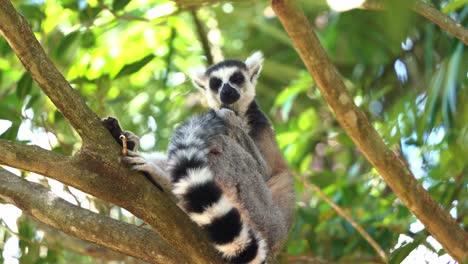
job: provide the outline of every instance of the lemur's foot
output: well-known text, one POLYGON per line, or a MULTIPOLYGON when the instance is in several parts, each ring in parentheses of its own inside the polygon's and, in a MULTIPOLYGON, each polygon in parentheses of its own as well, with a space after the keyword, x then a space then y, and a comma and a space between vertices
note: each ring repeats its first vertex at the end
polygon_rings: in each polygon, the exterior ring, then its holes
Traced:
POLYGON ((139 139, 136 135, 129 131, 123 131, 123 130, 120 126, 119 122, 116 118, 112 117, 109 117, 101 119, 101 122, 105 127, 111 134, 115 140, 119 143, 120 146, 124 146, 120 138, 121 134, 125 136, 127 140, 127 146, 128 150, 132 151, 136 151, 138 149, 139 143, 139 139))
POLYGON ((152 176, 154 178, 158 178, 165 175, 166 174, 163 169, 160 168, 156 163, 151 160, 149 160, 142 155, 134 151, 128 151, 127 156, 123 157, 122 159, 123 163, 124 163, 133 170, 152 176))

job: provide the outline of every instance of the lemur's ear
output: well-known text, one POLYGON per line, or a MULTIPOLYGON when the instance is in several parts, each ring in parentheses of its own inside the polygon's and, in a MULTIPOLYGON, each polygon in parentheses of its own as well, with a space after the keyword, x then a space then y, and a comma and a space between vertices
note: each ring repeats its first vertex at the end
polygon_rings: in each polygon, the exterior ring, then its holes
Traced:
POLYGON ((207 77, 205 74, 205 69, 201 68, 197 68, 199 69, 193 69, 188 72, 190 72, 189 74, 193 84, 194 84, 195 87, 203 91, 204 90, 206 90, 208 78, 207 77))
POLYGON ((247 67, 249 75, 250 81, 255 84, 261 71, 264 59, 263 54, 261 51, 257 51, 254 53, 246 59, 245 63, 247 67))

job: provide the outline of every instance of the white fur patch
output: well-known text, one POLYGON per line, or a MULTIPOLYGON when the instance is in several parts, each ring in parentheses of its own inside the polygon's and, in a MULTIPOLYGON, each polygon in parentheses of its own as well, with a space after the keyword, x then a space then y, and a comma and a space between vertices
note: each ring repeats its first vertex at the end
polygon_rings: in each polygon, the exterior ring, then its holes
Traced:
POLYGON ((191 129, 190 132, 189 132, 185 134, 186 136, 182 138, 178 138, 177 140, 177 144, 178 143, 189 146, 202 146, 204 142, 198 137, 194 134, 196 133, 190 133, 192 132, 200 129, 201 128, 197 127, 190 126, 189 129, 191 129))
POLYGON ((182 179, 176 183, 174 184, 173 193, 180 196, 186 193, 188 189, 192 186, 196 185, 200 185, 209 182, 213 180, 213 176, 211 171, 210 171, 208 167, 204 167, 202 168, 192 169, 188 169, 188 176, 182 179))
POLYGON ((264 239, 258 238, 258 248, 256 257, 248 264, 259 264, 263 262, 266 259, 268 250, 266 241, 264 239))
POLYGON ((202 68, 191 68, 193 69, 189 69, 189 75, 195 87, 201 90, 203 90, 208 89, 207 84, 208 86, 207 80, 208 80, 204 73, 205 73, 206 69, 202 68))
POLYGON ((197 148, 189 148, 187 149, 177 149, 174 154, 174 155, 177 160, 182 160, 180 159, 186 158, 190 160, 194 159, 202 161, 205 161, 205 153, 199 149, 197 148))
POLYGON ((189 215, 191 219, 199 225, 206 225, 210 223, 216 218, 224 215, 228 213, 233 207, 230 201, 224 196, 222 196, 220 200, 214 204, 209 207, 205 209, 203 213, 190 213, 189 215))
POLYGON ((230 66, 226 66, 216 70, 211 73, 210 76, 214 76, 220 79, 225 83, 229 82, 229 79, 233 73, 239 70, 239 67, 230 66))
POLYGON ((216 249, 222 252, 223 256, 227 258, 234 257, 249 244, 250 241, 248 227, 244 224, 243 223, 242 228, 242 229, 239 235, 235 238, 233 242, 227 244, 221 245, 214 245, 216 249))
POLYGON ((263 53, 260 51, 256 51, 250 56, 246 59, 245 64, 248 66, 246 67, 250 69, 254 66, 259 65, 261 66, 263 64, 264 58, 263 53))

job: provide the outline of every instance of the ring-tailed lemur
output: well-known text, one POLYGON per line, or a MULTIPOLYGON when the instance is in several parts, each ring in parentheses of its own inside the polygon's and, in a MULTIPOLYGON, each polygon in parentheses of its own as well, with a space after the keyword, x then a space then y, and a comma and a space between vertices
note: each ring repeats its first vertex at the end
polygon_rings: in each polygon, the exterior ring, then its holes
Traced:
MULTIPOLYGON (((245 124, 246 129, 260 151, 267 165, 268 171, 266 178, 267 184, 272 194, 274 202, 279 206, 280 212, 280 221, 284 223, 283 229, 281 234, 284 239, 293 222, 294 216, 294 202, 295 194, 292 174, 290 172, 277 144, 272 126, 265 114, 260 110, 255 100, 255 88, 263 63, 263 56, 261 52, 257 51, 244 61, 236 60, 226 60, 211 66, 207 69, 194 72, 191 77, 194 84, 204 95, 210 108, 215 109, 227 108, 233 110, 245 124)), ((274 241, 272 248, 274 252, 282 248, 283 240, 274 239, 270 238, 269 241, 274 241)))
MULTIPOLYGON (((294 190, 292 179, 278 148, 271 125, 254 100, 256 81, 261 70, 263 58, 259 52, 244 61, 230 60, 216 64, 194 78, 197 87, 203 89, 213 110, 207 113, 192 118, 177 128, 170 141, 167 158, 153 155, 140 155, 132 151, 123 160, 135 169, 146 173, 162 185, 168 179, 172 184, 173 193, 179 198, 179 205, 188 214, 190 218, 207 231, 216 248, 229 263, 265 263, 267 251, 276 253, 282 248, 293 220, 294 204, 294 190), (231 111, 223 108, 227 108, 235 111, 237 116, 231 111)), ((103 121, 117 140, 115 126, 114 121, 108 119, 103 121)), ((122 132, 132 139, 136 138, 126 132, 122 132)))
POLYGON ((232 125, 235 121, 230 112, 213 110, 207 113, 193 117, 178 127, 170 140, 166 159, 158 155, 141 155, 135 152, 138 145, 138 138, 131 132, 122 131, 116 119, 112 118, 103 119, 103 123, 117 141, 121 134, 127 136, 129 149, 128 155, 122 159, 134 169, 143 172, 160 185, 167 186, 165 182, 169 179, 172 191, 178 199, 178 204, 189 216, 196 223, 205 231, 215 247, 226 261, 230 263, 246 263, 257 264, 266 263, 266 257, 269 249, 262 233, 253 225, 249 216, 248 208, 242 205, 238 197, 240 192, 246 196, 253 197, 257 196, 262 205, 255 205, 257 209, 262 209, 266 211, 273 207, 271 197, 262 177, 266 170, 261 163, 260 153, 254 153, 252 158, 245 157, 251 154, 245 150, 252 147, 256 148, 253 142, 245 141, 238 143, 234 139, 241 138, 243 131, 232 125), (229 168, 244 168, 244 174, 239 175, 233 171, 224 172, 229 168), (236 153, 240 160, 232 160, 230 156, 236 153))

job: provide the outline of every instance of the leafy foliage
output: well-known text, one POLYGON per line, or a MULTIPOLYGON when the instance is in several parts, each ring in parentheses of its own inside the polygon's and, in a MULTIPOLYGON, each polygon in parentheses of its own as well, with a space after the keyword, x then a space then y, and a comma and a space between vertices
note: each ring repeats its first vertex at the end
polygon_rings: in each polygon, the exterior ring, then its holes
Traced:
MULTIPOLYGON (((415 234, 409 227, 415 220, 364 158, 337 123, 267 3, 260 1, 202 5, 196 13, 189 12, 189 7, 164 0, 72 0, 40 1, 16 0, 14 5, 28 21, 51 58, 75 89, 100 116, 118 116, 125 128, 142 136, 143 150, 164 150, 174 127, 189 116, 207 108, 193 88, 186 74, 190 68, 206 65, 206 53, 200 41, 203 37, 208 41, 213 57, 245 58, 255 50, 261 49, 267 58, 257 91, 258 101, 274 124, 279 144, 289 164, 298 175, 305 175, 354 218, 390 256, 390 263, 400 263, 420 244, 424 244, 427 234, 415 234), (416 237, 414 241, 395 248, 400 234, 416 237), (205 35, 200 36, 194 22, 194 14, 204 23, 205 35)), ((373 125, 390 146, 407 158, 408 165, 432 196, 466 228, 468 203, 466 154, 468 145, 467 70, 468 53, 462 43, 428 21, 394 3, 387 11, 354 10, 342 13, 331 12, 324 1, 304 1, 302 5, 333 62, 337 67, 355 101, 367 114, 373 125)), ((37 144, 64 154, 71 154, 80 148, 79 137, 32 80, 2 37, 0 43, 0 138, 37 144)), ((280 258, 284 263, 310 263, 311 259, 328 262, 376 263, 380 261, 376 252, 339 214, 310 190, 298 182, 297 217, 288 244, 280 258)), ((19 236, 20 263, 45 263, 94 262, 90 257, 77 255, 65 244, 62 248, 50 247, 43 238, 38 237, 38 229, 25 218, 18 218, 18 234, 0 225, 3 242, 19 236)), ((139 220, 120 209, 74 190, 66 189, 56 191, 78 204, 125 221, 139 224, 139 220)), ((468 8, 465 0, 431 2, 463 25, 468 25, 468 8)), ((23 176, 53 186, 52 181, 33 174, 23 176)))

